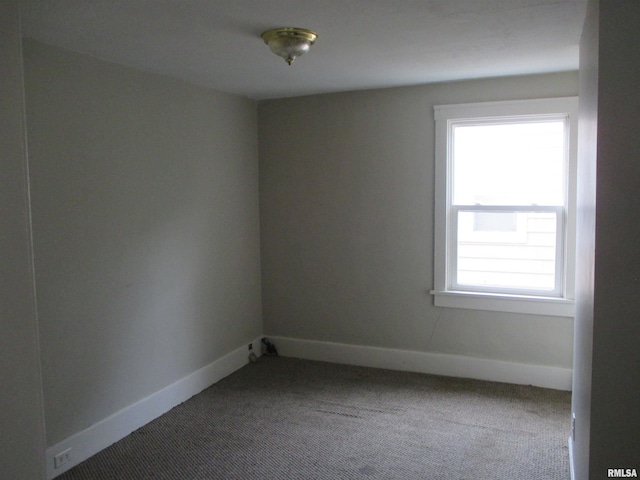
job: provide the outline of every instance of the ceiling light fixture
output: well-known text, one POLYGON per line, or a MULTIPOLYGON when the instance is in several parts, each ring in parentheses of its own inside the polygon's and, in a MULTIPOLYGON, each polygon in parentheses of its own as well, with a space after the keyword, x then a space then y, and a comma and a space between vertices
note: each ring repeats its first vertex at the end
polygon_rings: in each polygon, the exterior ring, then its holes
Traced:
POLYGON ((313 45, 318 37, 316 33, 307 29, 287 27, 283 27, 265 31, 261 36, 264 41, 270 48, 272 52, 281 57, 290 65, 292 64, 297 57, 309 51, 311 45, 313 45))

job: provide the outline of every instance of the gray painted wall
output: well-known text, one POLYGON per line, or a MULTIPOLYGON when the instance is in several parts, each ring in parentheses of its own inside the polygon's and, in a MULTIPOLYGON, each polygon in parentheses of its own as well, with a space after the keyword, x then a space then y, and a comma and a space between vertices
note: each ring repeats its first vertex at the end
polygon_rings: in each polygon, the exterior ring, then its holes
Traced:
POLYGON ((44 449, 45 441, 38 334, 32 261, 31 235, 27 175, 28 167, 25 147, 23 77, 20 30, 17 0, 0 2, 0 90, 2 98, 0 102, 0 219, 0 366, 0 464, 0 477, 10 479, 41 479, 45 477, 44 449))
POLYGON ((576 434, 573 446, 573 460, 575 480, 606 478, 609 468, 640 468, 638 450, 640 443, 640 384, 638 377, 640 362, 638 309, 640 305, 640 254, 638 248, 640 224, 633 216, 640 206, 638 192, 640 139, 636 132, 640 109, 637 86, 640 81, 640 32, 636 29, 640 16, 640 3, 634 1, 600 2, 593 0, 589 4, 583 35, 580 74, 581 130, 579 170, 579 206, 578 227, 580 242, 578 252, 578 307, 575 323, 575 362, 573 396, 573 409, 576 415, 576 434))
POLYGON ((541 97, 576 96, 579 83, 576 72, 540 76, 481 80, 403 88, 293 98, 259 102, 260 198, 264 333, 287 337, 429 352, 446 353, 521 363, 572 368, 573 319, 434 307, 429 291, 433 288, 434 105, 541 97))
MULTIPOLYGON (((574 474, 576 480, 588 479, 590 417, 591 399, 592 351, 593 332, 595 223, 597 138, 598 66, 598 1, 591 1, 588 6, 580 49, 580 96, 577 209, 576 300, 574 347, 574 362, 572 396, 572 410, 575 417, 575 435, 572 439, 572 449, 574 474)), ((597 478, 605 478, 604 473, 597 478)))
POLYGON ((615 2, 599 2, 598 100, 597 109, 597 160, 595 274, 591 403, 591 422, 589 479, 603 478, 608 468, 640 468, 640 316, 640 223, 636 217, 640 207, 639 187, 640 183, 640 137, 637 132, 640 115, 640 96, 637 89, 640 84, 640 31, 637 27, 640 20, 640 2, 628 0, 615 2))
POLYGON ((253 101, 190 85, 169 78, 126 68, 27 40, 24 50, 31 177, 35 261, 41 340, 47 442, 50 446, 180 379, 262 334, 260 283, 256 106, 253 101))

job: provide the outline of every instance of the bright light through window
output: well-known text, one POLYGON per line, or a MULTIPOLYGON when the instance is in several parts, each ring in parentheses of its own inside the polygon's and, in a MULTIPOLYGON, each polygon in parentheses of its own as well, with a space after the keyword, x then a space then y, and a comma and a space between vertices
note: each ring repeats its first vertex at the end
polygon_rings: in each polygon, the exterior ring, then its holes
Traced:
POLYGON ((565 122, 558 120, 554 121, 475 125, 457 125, 453 129, 453 204, 462 205, 563 205, 565 193, 565 122))

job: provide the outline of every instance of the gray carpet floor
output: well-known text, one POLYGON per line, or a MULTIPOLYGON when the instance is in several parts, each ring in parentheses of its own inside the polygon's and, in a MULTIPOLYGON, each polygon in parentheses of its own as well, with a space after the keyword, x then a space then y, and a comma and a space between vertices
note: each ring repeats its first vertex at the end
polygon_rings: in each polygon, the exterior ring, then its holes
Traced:
POLYGON ((96 479, 283 480, 377 479, 492 480, 566 480, 570 479, 567 442, 570 432, 570 393, 539 388, 341 365, 279 357, 264 357, 250 364, 62 475, 59 480, 96 479))

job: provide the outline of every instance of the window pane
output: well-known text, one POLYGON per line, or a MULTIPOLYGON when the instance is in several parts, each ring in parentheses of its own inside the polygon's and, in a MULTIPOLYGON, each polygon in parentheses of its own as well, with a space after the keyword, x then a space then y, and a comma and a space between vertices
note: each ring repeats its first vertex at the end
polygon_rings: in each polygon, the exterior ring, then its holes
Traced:
POLYGON ((459 211, 458 217, 457 264, 457 286, 464 286, 551 291, 555 289, 556 247, 556 214, 548 212, 483 212, 459 211), (490 215, 495 228, 491 231, 489 223, 483 223, 483 229, 477 229, 478 214, 482 217, 490 215), (506 230, 505 226, 514 226, 506 230))
POLYGON ((473 231, 478 232, 482 231, 489 232, 513 232, 517 231, 517 212, 473 212, 474 222, 473 231))
POLYGON ((553 121, 476 125, 453 126, 453 203, 459 205, 564 205, 564 171, 565 145, 564 122, 560 120, 553 121))

